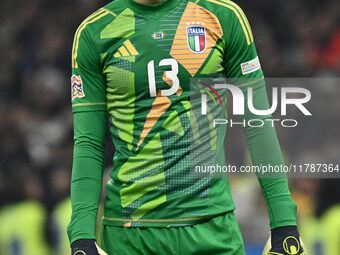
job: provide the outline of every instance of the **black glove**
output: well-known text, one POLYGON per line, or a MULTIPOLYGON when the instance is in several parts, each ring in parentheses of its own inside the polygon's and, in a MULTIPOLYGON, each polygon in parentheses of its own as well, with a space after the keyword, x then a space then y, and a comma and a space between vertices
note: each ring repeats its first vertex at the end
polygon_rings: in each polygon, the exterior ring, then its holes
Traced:
POLYGON ((72 252, 71 255, 99 255, 98 251, 95 244, 95 241, 90 239, 81 239, 76 241, 75 241, 71 244, 71 248, 72 252))
POLYGON ((285 226, 287 227, 282 227, 276 228, 271 231, 271 248, 268 254, 269 255, 306 255, 306 253, 303 248, 303 244, 302 243, 296 226, 285 226))

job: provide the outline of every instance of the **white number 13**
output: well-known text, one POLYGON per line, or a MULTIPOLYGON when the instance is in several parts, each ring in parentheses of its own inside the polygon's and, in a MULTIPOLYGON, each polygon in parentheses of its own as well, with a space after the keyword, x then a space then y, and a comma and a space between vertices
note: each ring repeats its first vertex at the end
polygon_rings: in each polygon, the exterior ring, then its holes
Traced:
MULTIPOLYGON (((165 71, 165 76, 170 79, 172 80, 172 84, 171 88, 165 90, 161 90, 161 96, 170 96, 176 93, 179 87, 178 70, 178 62, 174 59, 170 58, 168 59, 164 59, 160 61, 159 66, 171 66, 171 70, 169 71, 165 71)), ((148 70, 148 76, 150 95, 152 97, 156 97, 157 95, 156 87, 155 74, 155 69, 154 60, 151 60, 148 64, 147 66, 148 70)))

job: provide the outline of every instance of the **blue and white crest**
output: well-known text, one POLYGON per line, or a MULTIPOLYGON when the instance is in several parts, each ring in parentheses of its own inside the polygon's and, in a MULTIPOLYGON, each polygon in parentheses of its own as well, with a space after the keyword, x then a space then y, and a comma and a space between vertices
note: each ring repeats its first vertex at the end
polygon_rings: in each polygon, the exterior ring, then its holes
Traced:
POLYGON ((187 40, 190 51, 191 50, 196 53, 200 53, 204 51, 206 47, 206 32, 205 27, 199 26, 189 26, 191 27, 187 27, 187 40))

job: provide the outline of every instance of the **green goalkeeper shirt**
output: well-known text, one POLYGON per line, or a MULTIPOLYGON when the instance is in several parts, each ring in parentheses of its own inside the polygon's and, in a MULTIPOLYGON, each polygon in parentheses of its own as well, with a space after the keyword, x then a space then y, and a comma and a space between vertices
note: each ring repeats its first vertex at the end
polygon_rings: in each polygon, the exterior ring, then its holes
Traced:
MULTIPOLYGON (((95 222, 102 184, 104 145, 106 128, 105 113, 109 115, 111 137, 116 149, 109 181, 106 185, 106 193, 103 225, 135 227, 168 227, 183 226, 201 222, 211 217, 234 210, 227 178, 193 178, 190 173, 190 82, 191 78, 219 77, 255 79, 254 105, 257 109, 269 107, 262 73, 249 24, 243 12, 235 3, 225 0, 169 0, 153 5, 145 5, 129 0, 116 0, 86 18, 76 31, 72 54, 72 107, 74 115, 74 157, 71 189, 72 205, 72 218, 68 230, 71 242, 83 238, 95 239, 95 222)), ((296 223, 296 206, 290 195, 286 178, 259 179, 267 204, 272 228, 296 223)), ((254 164, 284 164, 274 128, 265 125, 261 128, 244 128, 252 158, 254 164)), ((213 149, 224 158, 224 145, 225 128, 219 127, 213 149)), ((253 117, 248 110, 245 119, 253 117)))

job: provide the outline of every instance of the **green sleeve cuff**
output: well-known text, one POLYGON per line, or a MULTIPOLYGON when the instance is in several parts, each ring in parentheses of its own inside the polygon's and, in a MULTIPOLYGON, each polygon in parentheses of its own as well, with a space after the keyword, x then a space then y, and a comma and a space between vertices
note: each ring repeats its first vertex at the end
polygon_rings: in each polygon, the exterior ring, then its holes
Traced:
POLYGON ((94 215, 86 215, 82 216, 77 216, 72 218, 71 223, 68 227, 67 230, 70 243, 71 244, 75 241, 81 239, 91 239, 95 240, 96 238, 96 216, 94 215))
POLYGON ((270 225, 271 229, 272 229, 284 226, 297 226, 296 218, 297 208, 297 207, 290 195, 285 195, 283 196, 273 197, 272 199, 268 199, 267 203, 270 221, 270 225))

